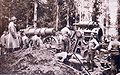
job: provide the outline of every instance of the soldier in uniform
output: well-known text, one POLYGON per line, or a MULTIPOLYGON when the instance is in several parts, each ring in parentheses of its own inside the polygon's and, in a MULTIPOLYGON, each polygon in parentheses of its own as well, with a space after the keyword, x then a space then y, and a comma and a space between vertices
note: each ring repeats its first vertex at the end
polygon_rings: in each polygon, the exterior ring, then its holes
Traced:
POLYGON ((22 48, 24 49, 28 48, 29 42, 29 38, 25 35, 27 34, 23 33, 22 42, 22 48))
POLYGON ((33 48, 37 48, 42 47, 43 43, 40 37, 39 38, 37 34, 36 34, 31 38, 32 42, 32 46, 33 48))
POLYGON ((57 51, 59 52, 64 51, 64 45, 63 40, 63 36, 61 32, 59 32, 58 35, 58 39, 59 43, 58 46, 58 50, 57 51))
POLYGON ((69 36, 71 33, 69 27, 70 26, 68 26, 64 27, 61 31, 62 35, 66 34, 66 32, 69 36))
POLYGON ((69 52, 70 44, 70 34, 71 34, 70 30, 68 26, 64 27, 61 31, 63 37, 62 38, 64 39, 62 39, 64 46, 64 51, 65 51, 69 52))
POLYGON ((18 46, 18 49, 20 49, 22 44, 22 39, 21 32, 19 30, 17 33, 18 40, 18 44, 17 42, 18 46))
POLYGON ((18 39, 16 27, 16 23, 15 25, 17 19, 16 18, 14 15, 11 19, 11 20, 8 26, 8 33, 9 31, 7 41, 7 47, 9 51, 13 51, 17 49, 19 46, 18 42, 19 40, 18 39))
POLYGON ((1 40, 0 40, 3 48, 4 47, 6 46, 6 37, 7 33, 8 32, 4 31, 2 37, 1 35, 1 40))
POLYGON ((116 74, 118 69, 119 69, 119 65, 120 57, 118 56, 120 56, 118 48, 119 48, 120 44, 120 42, 118 41, 116 36, 113 36, 111 39, 110 43, 109 41, 108 49, 109 53, 110 51, 111 61, 110 59, 111 65, 111 75, 115 75, 116 74))
POLYGON ((6 47, 7 41, 6 43, 7 39, 6 35, 8 34, 7 31, 4 31, 3 34, 0 39, 1 45, 1 56, 4 51, 5 53, 6 47))
POLYGON ((94 71, 94 67, 98 67, 95 65, 94 59, 96 51, 96 50, 99 46, 99 44, 95 38, 95 37, 94 33, 91 33, 91 38, 88 45, 88 61, 87 59, 88 65, 88 70, 90 70, 94 71))

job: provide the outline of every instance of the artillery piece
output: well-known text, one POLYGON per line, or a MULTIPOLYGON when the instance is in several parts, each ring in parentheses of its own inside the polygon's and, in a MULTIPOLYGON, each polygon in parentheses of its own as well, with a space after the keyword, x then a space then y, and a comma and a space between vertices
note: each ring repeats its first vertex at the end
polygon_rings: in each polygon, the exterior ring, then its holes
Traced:
POLYGON ((81 50, 86 49, 86 44, 88 44, 92 36, 91 37, 91 33, 95 33, 94 34, 98 42, 100 42, 102 38, 103 34, 103 32, 102 28, 99 27, 92 22, 91 22, 87 21, 89 22, 84 22, 74 23, 73 26, 75 26, 74 34, 71 36, 71 49, 74 51, 76 51, 77 46, 80 45, 81 50))
POLYGON ((44 44, 48 44, 53 45, 58 44, 58 41, 55 36, 56 32, 57 31, 53 28, 36 28, 30 27, 28 28, 20 30, 22 31, 27 35, 32 36, 36 34, 40 36, 41 36, 42 39, 44 44))

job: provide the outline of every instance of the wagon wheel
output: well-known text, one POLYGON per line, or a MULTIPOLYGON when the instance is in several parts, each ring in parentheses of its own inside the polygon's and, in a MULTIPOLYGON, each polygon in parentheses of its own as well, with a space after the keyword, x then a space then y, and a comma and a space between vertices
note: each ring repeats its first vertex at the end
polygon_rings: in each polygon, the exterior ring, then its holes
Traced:
POLYGON ((50 37, 46 37, 43 42, 45 44, 55 45, 58 44, 58 40, 54 37, 52 36, 48 36, 50 37))

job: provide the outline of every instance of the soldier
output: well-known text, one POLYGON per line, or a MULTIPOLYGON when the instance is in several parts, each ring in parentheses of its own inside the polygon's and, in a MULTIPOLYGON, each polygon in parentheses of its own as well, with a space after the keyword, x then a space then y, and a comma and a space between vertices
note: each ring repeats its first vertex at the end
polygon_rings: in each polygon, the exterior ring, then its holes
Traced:
POLYGON ((18 49, 20 49, 22 44, 22 39, 21 32, 19 31, 17 33, 18 43, 17 43, 18 45, 18 49))
POLYGON ((82 69, 81 64, 78 60, 78 58, 81 62, 85 62, 83 57, 78 53, 73 54, 73 53, 62 52, 60 53, 55 54, 55 58, 56 60, 64 63, 65 64, 70 65, 76 69, 81 71, 82 69), (76 57, 77 57, 77 58, 76 59, 76 57))
POLYGON ((16 17, 14 15, 11 19, 11 21, 8 26, 8 32, 9 32, 7 40, 7 48, 11 51, 16 50, 14 49, 18 48, 18 41, 16 28, 15 25, 16 27, 15 21, 16 23, 16 17))
POLYGON ((6 41, 7 37, 6 39, 7 33, 7 31, 4 31, 3 34, 0 39, 1 43, 1 54, 5 51, 7 42, 6 43, 7 39, 6 41))
POLYGON ((6 45, 6 37, 7 33, 8 32, 4 31, 2 36, 1 37, 1 41, 2 47, 5 47, 6 45))
POLYGON ((63 40, 63 36, 61 32, 59 32, 58 35, 58 40, 59 42, 57 52, 60 52, 64 50, 64 44, 62 40, 63 40))
POLYGON ((63 41, 62 39, 64 46, 64 51, 69 52, 69 36, 66 34, 63 35, 63 41))
POLYGON ((108 47, 108 51, 110 52, 111 60, 110 59, 111 63, 111 75, 115 75, 118 69, 119 69, 119 65, 120 57, 118 56, 120 56, 118 48, 120 46, 120 42, 118 41, 116 36, 114 36, 111 38, 111 42, 110 40, 108 47))
POLYGON ((25 35, 27 34, 23 33, 22 42, 22 48, 24 49, 28 48, 29 42, 29 38, 25 35))
POLYGON ((70 37, 71 33, 69 29, 69 27, 65 26, 67 27, 64 27, 61 31, 63 37, 62 41, 63 40, 64 47, 64 51, 70 52, 69 51, 69 49, 70 45, 69 47, 70 43, 70 37))
POLYGON ((95 65, 94 59, 96 51, 96 50, 99 46, 99 44, 95 38, 95 37, 94 33, 91 33, 91 40, 89 41, 88 48, 88 57, 89 55, 88 60, 88 67, 89 71, 91 69, 93 71, 94 71, 94 67, 98 67, 95 65))
POLYGON ((31 38, 32 42, 32 46, 33 48, 37 48, 42 47, 43 43, 40 37, 39 38, 37 34, 36 34, 31 38))
POLYGON ((76 23, 79 23, 80 19, 80 15, 77 13, 75 13, 75 19, 76 23))
POLYGON ((63 52, 55 54, 55 59, 61 62, 65 62, 64 61, 67 57, 67 52, 63 52))
POLYGON ((71 33, 69 27, 70 26, 68 26, 64 27, 61 31, 62 35, 66 34, 70 35, 71 33))

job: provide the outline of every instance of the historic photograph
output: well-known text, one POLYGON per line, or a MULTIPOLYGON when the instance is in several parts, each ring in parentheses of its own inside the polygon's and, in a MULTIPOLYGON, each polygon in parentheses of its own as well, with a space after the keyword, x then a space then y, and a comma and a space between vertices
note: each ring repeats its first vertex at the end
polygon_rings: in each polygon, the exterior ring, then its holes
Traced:
POLYGON ((7 75, 120 75, 120 0, 0 0, 0 75, 6 74, 7 75))

